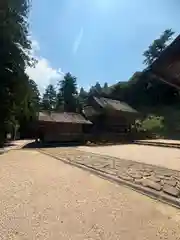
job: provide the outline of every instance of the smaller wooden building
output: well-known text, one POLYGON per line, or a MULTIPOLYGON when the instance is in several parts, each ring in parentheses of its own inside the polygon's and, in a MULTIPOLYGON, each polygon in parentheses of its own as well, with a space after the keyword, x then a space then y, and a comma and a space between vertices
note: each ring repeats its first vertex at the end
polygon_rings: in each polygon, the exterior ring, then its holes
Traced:
POLYGON ((82 115, 75 113, 64 112, 60 113, 49 112, 40 112, 38 116, 38 120, 36 124, 36 136, 43 141, 48 142, 69 142, 82 141, 84 137, 83 134, 83 128, 87 125, 93 124, 90 121, 85 119, 82 115))
POLYGON ((134 109, 127 104, 126 103, 111 99, 102 97, 93 97, 95 96, 88 98, 88 103, 84 108, 84 113, 87 118, 93 123, 93 132, 110 133, 124 133, 130 131, 131 127, 131 126, 135 121, 139 115, 139 113, 134 109))

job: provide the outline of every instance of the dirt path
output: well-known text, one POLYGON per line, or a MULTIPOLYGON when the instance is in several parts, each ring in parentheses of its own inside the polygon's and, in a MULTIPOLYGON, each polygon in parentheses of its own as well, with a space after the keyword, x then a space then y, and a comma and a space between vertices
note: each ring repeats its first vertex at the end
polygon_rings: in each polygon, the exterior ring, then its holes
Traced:
POLYGON ((37 240, 72 239, 102 239, 113 240, 118 239, 136 240, 147 239, 151 240, 162 239, 179 239, 180 225, 180 211, 176 209, 152 200, 149 198, 123 187, 102 179, 87 172, 63 163, 50 157, 31 150, 16 150, 0 156, 0 239, 8 240, 9 239, 37 240))
POLYGON ((159 147, 149 146, 145 146, 133 144, 127 144, 123 145, 117 145, 98 147, 91 147, 85 146, 79 147, 77 148, 83 151, 89 152, 116 157, 123 159, 129 160, 146 163, 147 164, 151 164, 175 170, 179 170, 180 172, 180 149, 171 148, 159 147))

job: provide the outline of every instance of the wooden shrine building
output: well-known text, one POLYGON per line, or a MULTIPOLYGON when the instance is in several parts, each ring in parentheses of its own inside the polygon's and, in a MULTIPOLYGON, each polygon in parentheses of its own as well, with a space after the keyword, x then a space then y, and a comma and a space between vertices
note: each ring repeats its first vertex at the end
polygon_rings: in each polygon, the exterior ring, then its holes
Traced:
POLYGON ((36 136, 43 141, 52 142, 70 142, 83 141, 84 138, 83 133, 84 132, 83 128, 87 125, 91 125, 92 123, 88 120, 87 120, 81 115, 77 113, 73 113, 65 112, 59 113, 49 112, 51 113, 45 112, 40 112, 38 116, 38 120, 36 124, 36 136))
POLYGON ((180 89, 180 35, 163 51, 158 59, 154 61, 147 71, 148 72, 150 72, 156 75, 162 81, 178 89, 180 89))
POLYGON ((74 113, 63 112, 59 113, 51 112, 40 112, 38 115, 38 120, 36 123, 36 138, 42 141, 47 142, 85 142, 89 140, 100 140, 102 139, 107 141, 112 140, 119 140, 120 135, 123 139, 124 136, 131 132, 131 126, 139 116, 138 112, 127 104, 119 101, 101 97, 96 97, 92 96, 88 98, 86 106, 84 106, 82 114, 74 113))
POLYGON ((128 132, 131 128, 131 126, 135 121, 139 114, 138 112, 127 104, 119 101, 101 97, 89 97, 87 104, 84 108, 84 114, 93 124, 92 128, 92 132, 117 133, 128 132))

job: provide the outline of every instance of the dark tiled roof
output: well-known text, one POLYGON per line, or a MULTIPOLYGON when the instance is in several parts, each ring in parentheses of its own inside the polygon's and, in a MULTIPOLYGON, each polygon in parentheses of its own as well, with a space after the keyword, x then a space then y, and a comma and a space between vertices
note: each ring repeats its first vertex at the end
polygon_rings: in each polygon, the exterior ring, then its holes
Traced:
POLYGON ((65 123, 69 123, 86 124, 91 124, 91 122, 90 121, 85 119, 81 114, 75 113, 64 112, 60 113, 50 112, 52 113, 45 112, 41 112, 40 111, 38 120, 40 121, 53 122, 65 123))
POLYGON ((136 113, 138 112, 127 104, 123 102, 111 99, 105 98, 100 98, 94 97, 95 100, 101 107, 106 108, 110 108, 118 111, 127 112, 136 113))
POLYGON ((162 78, 161 80, 163 80, 170 85, 171 85, 180 89, 180 34, 161 54, 159 58, 155 60, 149 68, 150 72, 151 71, 158 76, 162 78))
POLYGON ((100 114, 91 106, 87 105, 85 107, 84 105, 83 111, 86 117, 87 116, 88 118, 88 116, 92 116, 100 114))

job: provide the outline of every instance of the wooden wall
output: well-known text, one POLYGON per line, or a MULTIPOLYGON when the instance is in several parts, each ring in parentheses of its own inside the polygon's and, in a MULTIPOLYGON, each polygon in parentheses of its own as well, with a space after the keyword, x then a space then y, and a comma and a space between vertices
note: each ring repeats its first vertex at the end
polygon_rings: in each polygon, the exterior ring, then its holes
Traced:
POLYGON ((120 132, 125 132, 129 129, 131 128, 131 124, 133 123, 135 118, 133 116, 129 115, 130 116, 125 116, 124 114, 120 114, 115 112, 111 113, 105 114, 102 114, 91 121, 93 121, 93 132, 115 132, 113 133, 120 132))
POLYGON ((82 125, 80 124, 62 123, 45 123, 41 124, 40 130, 43 134, 44 138, 44 141, 74 141, 79 140, 82 136, 82 125))

